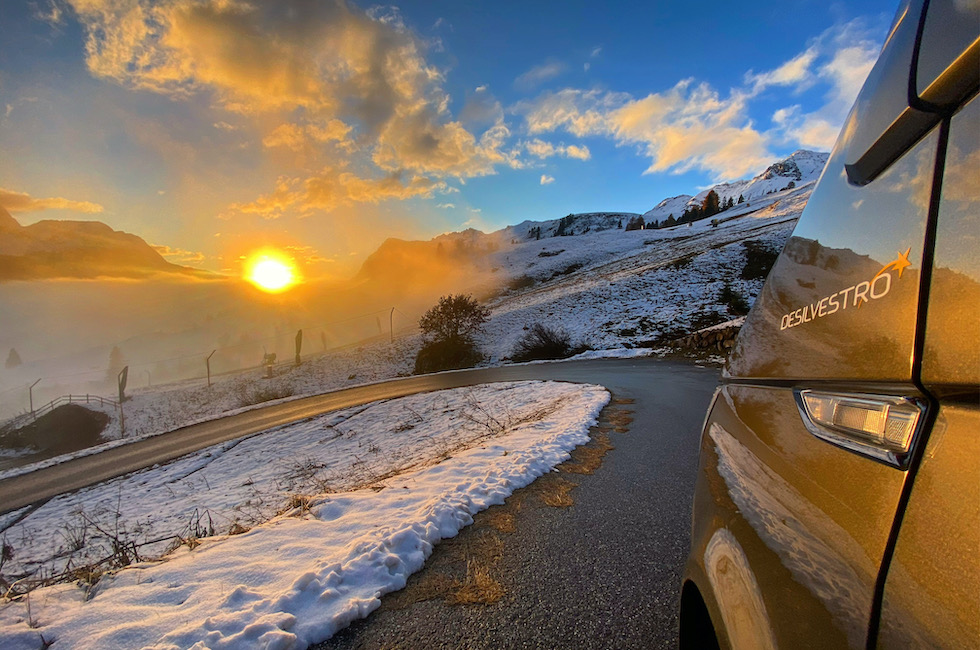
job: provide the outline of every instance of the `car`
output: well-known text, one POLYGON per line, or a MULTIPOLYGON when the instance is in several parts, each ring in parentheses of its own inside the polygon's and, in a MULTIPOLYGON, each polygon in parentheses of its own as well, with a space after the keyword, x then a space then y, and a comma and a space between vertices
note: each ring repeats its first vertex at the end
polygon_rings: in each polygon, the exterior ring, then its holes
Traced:
POLYGON ((770 273, 735 342, 703 425, 692 519, 691 544, 681 588, 680 639, 681 648, 974 648, 980 646, 980 98, 980 2, 964 0, 914 0, 901 4, 878 59, 861 90, 802 215, 770 273))

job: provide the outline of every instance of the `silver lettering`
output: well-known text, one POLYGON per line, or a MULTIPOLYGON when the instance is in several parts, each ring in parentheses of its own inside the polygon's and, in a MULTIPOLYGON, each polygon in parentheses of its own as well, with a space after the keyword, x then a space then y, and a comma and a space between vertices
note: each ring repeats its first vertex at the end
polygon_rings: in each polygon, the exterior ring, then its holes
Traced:
POLYGON ((870 289, 871 296, 874 300, 883 297, 888 294, 890 290, 891 280, 890 272, 885 272, 872 281, 870 289), (885 281, 884 289, 880 293, 875 291, 881 280, 885 281))
POLYGON ((854 305, 858 305, 858 301, 859 297, 863 302, 868 302, 867 294, 870 287, 870 284, 867 282, 860 282, 855 288, 854 301, 854 305))
POLYGON ((835 293, 829 297, 829 304, 834 308, 830 311, 826 313, 829 315, 833 314, 838 311, 840 305, 837 300, 838 294, 835 293))

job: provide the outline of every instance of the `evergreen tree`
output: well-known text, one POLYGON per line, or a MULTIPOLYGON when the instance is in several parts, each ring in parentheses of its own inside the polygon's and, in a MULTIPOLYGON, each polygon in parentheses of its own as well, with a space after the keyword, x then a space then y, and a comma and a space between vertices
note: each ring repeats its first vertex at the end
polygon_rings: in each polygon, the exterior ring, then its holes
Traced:
POLYGON ((626 230, 628 231, 644 229, 645 225, 644 217, 640 216, 636 216, 629 219, 626 226, 626 230))
POLYGON ((15 349, 11 348, 8 355, 5 365, 6 368, 13 368, 21 365, 22 361, 19 355, 15 349))
POLYGON ((676 225, 676 221, 673 216, 673 214, 670 214, 663 224, 663 227, 668 227, 676 225))
POLYGON ((558 227, 554 236, 562 236, 574 234, 571 228, 574 221, 574 215, 570 214, 560 219, 558 227))
POLYGON ((718 194, 712 189, 706 196, 702 204, 702 210, 700 216, 707 217, 711 216, 720 212, 720 203, 718 194))
POLYGON ((744 196, 740 194, 740 195, 737 202, 738 204, 742 204, 744 201, 744 196))

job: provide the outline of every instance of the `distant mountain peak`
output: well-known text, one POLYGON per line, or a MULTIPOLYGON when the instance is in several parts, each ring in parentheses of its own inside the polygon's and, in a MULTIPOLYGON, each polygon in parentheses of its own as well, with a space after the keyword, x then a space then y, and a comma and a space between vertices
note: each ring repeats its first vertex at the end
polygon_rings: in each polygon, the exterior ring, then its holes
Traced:
POLYGON ((20 224, 7 210, 0 206, 0 232, 20 229, 22 227, 20 224))

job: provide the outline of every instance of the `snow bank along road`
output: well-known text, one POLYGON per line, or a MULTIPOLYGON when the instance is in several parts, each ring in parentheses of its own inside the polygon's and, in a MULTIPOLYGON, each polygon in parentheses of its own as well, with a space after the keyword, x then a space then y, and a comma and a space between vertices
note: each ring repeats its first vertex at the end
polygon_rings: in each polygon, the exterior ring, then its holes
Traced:
POLYGON ((176 458, 188 453, 222 442, 329 411, 422 392, 475 385, 488 382, 530 379, 555 379, 604 384, 603 379, 642 365, 652 387, 669 381, 673 370, 686 366, 664 361, 650 360, 628 362, 616 360, 591 360, 576 362, 500 367, 414 377, 336 391, 317 396, 299 399, 179 429, 175 431, 0 481, 0 514, 74 490, 176 458))

